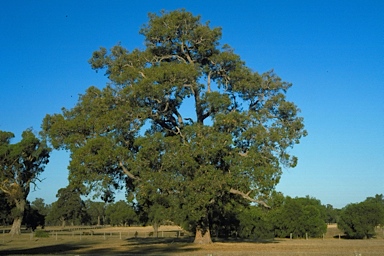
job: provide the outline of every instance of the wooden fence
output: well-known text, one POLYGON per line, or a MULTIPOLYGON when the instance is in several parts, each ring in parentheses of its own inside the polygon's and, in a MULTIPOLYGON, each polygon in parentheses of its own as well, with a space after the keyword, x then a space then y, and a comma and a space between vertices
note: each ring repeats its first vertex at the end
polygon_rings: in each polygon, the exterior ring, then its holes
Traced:
MULTIPOLYGON (((49 234, 49 238, 60 239, 74 239, 78 240, 85 239, 120 239, 161 238, 183 238, 191 236, 189 233, 181 230, 167 230, 155 232, 151 231, 136 230, 133 228, 126 230, 117 231, 105 230, 101 227, 70 227, 65 229, 57 228, 50 228, 39 230, 41 232, 45 232, 49 234)), ((32 239, 37 236, 34 232, 23 230, 23 234, 29 234, 32 241, 32 239)), ((2 229, 1 234, 2 232, 3 239, 9 233, 10 229, 2 229)))

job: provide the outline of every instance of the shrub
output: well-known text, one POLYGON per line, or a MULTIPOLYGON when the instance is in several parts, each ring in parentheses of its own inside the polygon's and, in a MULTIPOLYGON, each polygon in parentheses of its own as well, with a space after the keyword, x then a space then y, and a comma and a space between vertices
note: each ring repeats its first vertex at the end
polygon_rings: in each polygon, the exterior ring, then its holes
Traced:
POLYGON ((44 230, 36 230, 34 234, 35 237, 49 237, 49 232, 48 232, 44 230))
POLYGON ((382 205, 378 203, 370 201, 366 201, 356 204, 350 204, 345 207, 342 212, 340 218, 338 225, 339 229, 343 230, 348 238, 358 239, 369 238, 373 237, 375 234, 375 227, 383 223, 384 217, 384 209, 382 205))

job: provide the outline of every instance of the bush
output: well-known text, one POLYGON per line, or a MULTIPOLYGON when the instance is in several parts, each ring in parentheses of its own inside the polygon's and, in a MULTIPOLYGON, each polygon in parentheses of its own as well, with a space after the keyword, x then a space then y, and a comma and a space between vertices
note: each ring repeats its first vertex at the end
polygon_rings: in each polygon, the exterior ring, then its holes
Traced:
POLYGON ((290 237, 290 233, 295 237, 304 237, 307 235, 311 237, 321 237, 326 231, 327 227, 325 221, 325 207, 321 205, 320 201, 314 198, 307 197, 303 198, 293 198, 287 197, 283 205, 272 213, 272 219, 274 224, 275 236, 284 238, 285 237, 290 237))
POLYGON ((44 230, 36 230, 34 234, 35 237, 42 237, 40 238, 45 237, 49 237, 49 232, 48 232, 44 230))
POLYGON ((238 217, 240 221, 239 228, 239 235, 241 238, 256 239, 266 239, 273 238, 274 236, 273 224, 272 224, 268 215, 268 211, 259 207, 255 206, 251 206, 249 209, 245 209, 244 211, 240 213, 238 217))
POLYGON ((343 230, 347 238, 357 239, 370 238, 375 235, 375 227, 381 224, 384 224, 384 209, 382 205, 376 202, 369 201, 365 201, 357 204, 349 204, 342 210, 339 221, 338 226, 339 229, 343 230))

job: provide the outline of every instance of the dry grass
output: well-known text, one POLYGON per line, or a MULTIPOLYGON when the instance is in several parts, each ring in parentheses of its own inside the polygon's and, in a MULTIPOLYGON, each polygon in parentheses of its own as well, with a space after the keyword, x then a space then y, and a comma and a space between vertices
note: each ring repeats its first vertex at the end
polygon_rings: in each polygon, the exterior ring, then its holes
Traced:
MULTIPOLYGON (((30 234, 23 234, 17 237, 12 237, 7 234, 0 234, 0 255, 7 255, 46 254, 54 254, 61 255, 65 254, 76 255, 80 254, 95 255, 117 254, 122 255, 236 255, 282 255, 286 256, 297 255, 349 255, 353 256, 358 255, 364 256, 369 255, 384 255, 384 239, 381 237, 375 239, 363 240, 348 240, 331 238, 334 232, 338 233, 340 231, 331 228, 324 239, 295 239, 291 240, 287 239, 276 239, 272 241, 257 242, 241 241, 217 242, 207 245, 196 245, 191 242, 191 237, 179 238, 130 238, 124 237, 121 239, 117 236, 75 236, 69 235, 56 237, 52 235, 48 238, 41 238, 31 237, 30 234)), ((133 232, 139 228, 116 228, 100 229, 96 232, 133 232)), ((159 230, 169 231, 175 229, 175 227, 163 227, 159 230)), ((140 231, 151 232, 151 227, 140 228, 140 231)))

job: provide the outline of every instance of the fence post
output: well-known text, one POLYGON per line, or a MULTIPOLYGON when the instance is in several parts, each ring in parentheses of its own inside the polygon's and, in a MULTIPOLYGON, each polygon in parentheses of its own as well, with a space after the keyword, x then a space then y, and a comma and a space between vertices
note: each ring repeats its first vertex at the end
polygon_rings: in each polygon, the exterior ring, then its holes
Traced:
POLYGON ((308 240, 308 234, 306 232, 306 240, 308 240))
POLYGON ((292 240, 292 233, 290 233, 290 240, 292 240))

